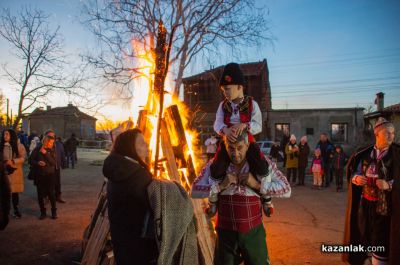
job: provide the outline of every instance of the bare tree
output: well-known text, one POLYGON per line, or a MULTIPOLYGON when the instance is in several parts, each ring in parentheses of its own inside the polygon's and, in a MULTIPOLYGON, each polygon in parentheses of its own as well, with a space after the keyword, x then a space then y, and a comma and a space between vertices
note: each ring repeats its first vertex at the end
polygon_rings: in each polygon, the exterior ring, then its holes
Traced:
POLYGON ((0 35, 10 44, 13 54, 21 64, 15 70, 4 63, 3 68, 5 74, 18 92, 19 96, 17 115, 13 125, 16 128, 24 114, 32 107, 36 104, 46 104, 49 95, 57 91, 61 91, 74 93, 73 88, 77 87, 83 76, 73 74, 70 65, 67 69, 67 64, 63 50, 63 42, 59 33, 59 27, 52 29, 47 21, 49 16, 39 10, 35 10, 28 8, 23 8, 16 16, 12 14, 9 9, 2 9, 0 16, 0 35))
POLYGON ((98 54, 92 54, 86 57, 90 63, 100 70, 105 78, 117 84, 124 86, 130 83, 132 79, 141 74, 139 70, 135 68, 134 59, 137 55, 131 45, 132 39, 146 45, 150 52, 154 52, 155 40, 158 24, 161 20, 170 34, 174 28, 176 30, 172 41, 173 45, 169 61, 176 73, 175 92, 178 93, 186 67, 199 55, 217 55, 222 45, 236 49, 241 45, 256 45, 270 40, 266 35, 268 30, 265 7, 256 8, 254 0, 132 0, 94 0, 86 4, 85 11, 88 18, 85 22, 103 44, 104 49, 98 54))

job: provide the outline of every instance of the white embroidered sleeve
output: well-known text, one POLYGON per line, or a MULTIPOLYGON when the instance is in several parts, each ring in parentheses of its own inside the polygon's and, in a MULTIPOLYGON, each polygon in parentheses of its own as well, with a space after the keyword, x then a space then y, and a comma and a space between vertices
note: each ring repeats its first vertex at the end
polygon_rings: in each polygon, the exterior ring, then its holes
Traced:
POLYGON ((221 134, 221 130, 225 127, 227 127, 227 126, 224 122, 224 115, 222 107, 223 103, 222 101, 219 105, 218 109, 216 113, 216 118, 214 124, 214 129, 217 134, 221 134))
POLYGON ((253 136, 254 135, 261 133, 262 129, 262 114, 260 109, 259 106, 256 101, 253 100, 253 108, 251 116, 251 120, 249 126, 250 132, 253 136))
POLYGON ((277 167, 275 163, 268 158, 265 158, 269 164, 269 171, 268 175, 261 179, 261 186, 260 193, 264 196, 264 195, 273 197, 284 198, 289 198, 291 195, 291 188, 285 176, 277 167))
POLYGON ((191 197, 194 198, 206 198, 210 196, 211 183, 209 182, 211 174, 210 170, 210 166, 213 160, 212 158, 208 163, 204 166, 199 175, 194 181, 191 188, 191 197))

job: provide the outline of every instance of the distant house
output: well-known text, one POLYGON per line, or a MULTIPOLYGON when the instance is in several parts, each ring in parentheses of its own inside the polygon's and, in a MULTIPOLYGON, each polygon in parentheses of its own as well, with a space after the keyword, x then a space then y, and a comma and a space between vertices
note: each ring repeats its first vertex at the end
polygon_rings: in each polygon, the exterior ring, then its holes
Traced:
POLYGON ((279 141, 282 137, 285 130, 295 135, 299 141, 302 136, 307 136, 308 143, 313 150, 319 140, 321 132, 327 133, 329 138, 333 144, 340 144, 346 151, 350 151, 359 146, 364 144, 363 129, 364 129, 363 108, 322 108, 320 109, 290 109, 270 110, 267 114, 268 124, 267 133, 270 139, 279 141))
POLYGON ((86 140, 91 140, 95 139, 96 127, 96 118, 82 112, 75 106, 69 104, 65 107, 60 107, 52 108, 48 105, 46 111, 42 108, 37 108, 30 114, 24 117, 22 129, 30 134, 30 133, 34 132, 39 135, 49 129, 53 129, 58 137, 60 136, 64 139, 69 138, 73 132, 79 139, 86 140))
MULTIPOLYGON (((223 95, 218 85, 224 66, 219 66, 218 68, 211 69, 199 74, 184 78, 183 80, 184 90, 184 100, 194 115, 192 127, 197 128, 200 132, 202 144, 208 136, 214 132, 213 127, 216 112, 220 102, 224 99, 223 95)), ((264 58, 264 61, 241 64, 240 66, 245 78, 245 94, 252 96, 258 103, 263 113, 271 109, 271 96, 269 80, 269 75, 267 62, 264 58)), ((258 136, 265 139, 266 135, 265 135, 258 136)), ((266 128, 262 130, 264 132, 266 128)))
POLYGON ((393 123, 395 128, 396 128, 395 133, 395 138, 398 142, 400 138, 400 103, 395 104, 390 106, 384 107, 384 93, 380 92, 376 94, 376 98, 375 103, 377 106, 377 111, 371 112, 364 115, 364 119, 366 131, 370 132, 370 135, 373 135, 373 128, 376 122, 379 117, 383 117, 393 123))

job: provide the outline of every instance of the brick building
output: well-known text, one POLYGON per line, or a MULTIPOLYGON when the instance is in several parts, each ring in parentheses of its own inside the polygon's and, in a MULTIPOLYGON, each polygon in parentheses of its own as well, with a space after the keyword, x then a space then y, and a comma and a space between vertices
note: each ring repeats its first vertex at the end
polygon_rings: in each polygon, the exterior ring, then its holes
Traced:
MULTIPOLYGON (((191 110, 194 115, 192 126, 200 131, 201 137, 201 142, 204 142, 207 137, 213 132, 213 125, 215 118, 215 114, 219 104, 224 98, 222 93, 218 86, 219 81, 223 71, 224 65, 216 68, 208 70, 202 73, 192 76, 183 79, 184 89, 184 100, 191 110)), ((271 109, 271 96, 269 80, 269 75, 267 62, 265 59, 262 61, 243 64, 240 65, 244 75, 245 81, 245 94, 252 96, 259 104, 261 111, 265 112, 271 109)), ((263 138, 267 135, 260 135, 259 137, 263 138)), ((266 132, 263 128, 263 133, 266 132)))
POLYGON ((52 108, 48 105, 46 111, 42 108, 37 108, 23 119, 23 127, 22 129, 29 133, 34 132, 40 135, 48 129, 53 129, 57 135, 62 137, 64 139, 69 138, 73 132, 79 139, 86 140, 91 140, 95 139, 96 129, 96 121, 97 119, 80 111, 77 107, 69 103, 67 107, 60 107, 52 108))

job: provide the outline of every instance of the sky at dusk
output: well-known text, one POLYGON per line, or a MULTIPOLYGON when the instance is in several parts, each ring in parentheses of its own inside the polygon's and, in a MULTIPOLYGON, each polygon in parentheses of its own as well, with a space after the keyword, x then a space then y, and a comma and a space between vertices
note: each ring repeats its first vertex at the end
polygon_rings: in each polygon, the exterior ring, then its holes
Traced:
MULTIPOLYGON (((277 108, 366 107, 373 105, 375 94, 381 91, 385 93, 385 106, 400 103, 400 15, 400 1, 350 0, 329 1, 325 0, 275 0, 261 1, 257 4, 268 6, 270 34, 273 38, 273 44, 267 42, 259 47, 238 47, 239 59, 230 57, 228 52, 221 51, 221 57, 212 59, 213 66, 225 64, 234 60, 240 63, 259 61, 266 58, 269 66, 273 108, 277 108)), ((73 0, 15 0, 11 1, 0 0, 0 8, 9 8, 14 11, 27 4, 40 9, 51 15, 50 20, 54 26, 60 25, 60 31, 65 41, 65 50, 67 54, 75 55, 97 47, 93 36, 80 24, 81 16, 81 1, 73 0)), ((101 113, 114 119, 121 119, 129 117, 129 106, 106 106, 101 113)), ((12 108, 16 109, 16 96, 5 78, 0 77, 0 87, 6 97, 10 99, 12 108)), ((210 69, 209 61, 205 62, 198 60, 187 69, 186 76, 210 69)), ((10 54, 10 47, 0 39, 1 64, 7 63, 13 65, 13 58, 10 54)), ((59 106, 66 105, 71 99, 66 96, 61 98, 55 94, 50 105, 59 106)))

